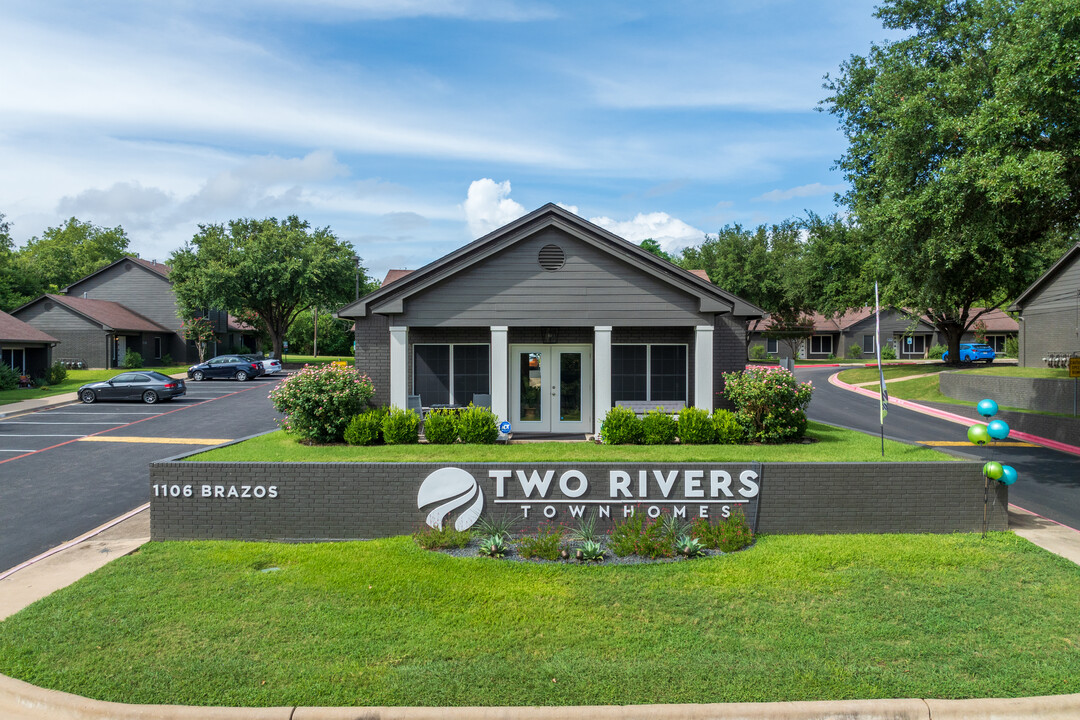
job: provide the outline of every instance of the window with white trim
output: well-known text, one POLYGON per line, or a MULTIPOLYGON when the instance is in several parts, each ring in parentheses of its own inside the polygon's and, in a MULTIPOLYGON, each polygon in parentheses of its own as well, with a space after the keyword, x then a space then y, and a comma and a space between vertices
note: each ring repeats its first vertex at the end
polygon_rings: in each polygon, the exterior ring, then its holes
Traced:
POLYGON ((468 405, 477 393, 490 394, 490 353, 488 344, 415 344, 413 348, 413 394, 419 395, 424 406, 441 405, 468 405))
POLYGON ((871 334, 864 334, 862 337, 862 349, 864 354, 871 355, 875 353, 875 336, 871 334))
POLYGON ((986 338, 986 343, 992 347, 996 353, 1005 353, 1006 349, 1006 335, 988 335, 986 338))
POLYGON ((766 353, 771 355, 775 355, 779 353, 778 346, 778 339, 774 338, 766 338, 766 353))
POLYGON ((810 354, 831 354, 833 351, 832 335, 815 335, 810 337, 810 354))
POLYGON ((646 401, 650 402, 671 401, 687 401, 688 371, 688 346, 684 344, 612 344, 611 389, 613 402, 646 401))
POLYGON ((902 347, 905 354, 915 354, 922 355, 926 349, 926 335, 916 335, 904 338, 902 347))

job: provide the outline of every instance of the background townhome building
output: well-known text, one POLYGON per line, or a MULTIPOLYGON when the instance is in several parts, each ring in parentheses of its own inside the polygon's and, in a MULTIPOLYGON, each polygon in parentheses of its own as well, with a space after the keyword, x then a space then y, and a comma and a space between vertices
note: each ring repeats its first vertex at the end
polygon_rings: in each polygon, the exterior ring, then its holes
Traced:
MULTIPOLYGON (((852 346, 859 348, 862 357, 870 358, 875 355, 875 313, 872 307, 850 309, 842 315, 829 317, 818 313, 811 314, 806 336, 791 339, 768 336, 769 317, 751 321, 749 345, 750 357, 757 355, 776 358, 821 359, 848 357, 848 348, 852 346), (755 346, 763 349, 755 351, 755 346)), ((947 344, 946 337, 924 318, 915 318, 906 311, 882 308, 880 321, 881 342, 894 350, 898 359, 926 359, 932 346, 947 344)), ((1017 321, 1001 310, 994 309, 982 315, 977 323, 979 332, 998 354, 1005 354, 1007 338, 1017 336, 1019 328, 1017 321)), ((978 342, 974 328, 962 336, 962 342, 978 342)), ((983 312, 983 308, 972 308, 972 314, 983 312)))
POLYGON ((52 363, 52 348, 60 342, 50 335, 0 310, 0 364, 12 369, 19 374, 35 378, 44 376, 46 370, 52 363))
POLYGON ((338 311, 339 316, 356 322, 356 366, 374 379, 377 402, 407 407, 411 397, 424 406, 486 404, 517 433, 593 433, 614 403, 675 407, 691 405, 711 409, 722 403, 723 373, 745 365, 744 323, 763 314, 759 308, 556 205, 549 204, 417 270, 393 272, 381 288, 338 311))
POLYGON ((1009 309, 1020 314, 1020 365, 1034 367, 1046 367, 1046 357, 1053 355, 1068 355, 1080 352, 1080 243, 1077 243, 1016 299, 1009 309))
MULTIPOLYGON (((12 316, 56 338, 60 345, 54 350, 54 359, 82 362, 87 367, 119 367, 129 349, 137 351, 147 366, 160 365, 166 360, 183 363, 198 362, 198 352, 193 343, 184 339, 181 333, 182 320, 166 264, 134 257, 124 257, 65 287, 63 295, 43 295, 13 311, 12 316)), ((240 322, 224 311, 208 310, 203 313, 210 318, 218 337, 207 350, 208 356, 242 347, 255 351, 259 337, 253 328, 240 322)))

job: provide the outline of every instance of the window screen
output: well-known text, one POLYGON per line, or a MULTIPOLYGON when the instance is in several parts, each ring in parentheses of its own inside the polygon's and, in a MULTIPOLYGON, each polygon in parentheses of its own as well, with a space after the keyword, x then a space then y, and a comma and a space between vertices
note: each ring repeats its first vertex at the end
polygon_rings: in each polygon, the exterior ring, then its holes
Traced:
POLYGON ((867 334, 862 336, 863 353, 868 354, 874 354, 875 350, 874 335, 867 334))
POLYGON ((616 403, 620 401, 643 401, 647 400, 648 361, 647 346, 643 345, 612 345, 612 401, 616 403))
POLYGON ((686 400, 687 369, 686 362, 686 345, 651 345, 651 366, 650 370, 651 392, 650 401, 686 400))
POLYGON ((818 354, 826 354, 832 352, 832 337, 827 335, 825 336, 811 336, 811 353, 818 354))
POLYGON ((767 338, 766 341, 766 350, 767 354, 778 354, 778 340, 774 338, 767 338))
POLYGON ((450 345, 414 345, 414 394, 420 395, 422 404, 428 406, 439 404, 450 404, 450 345))
POLYGON ((473 400, 474 393, 490 394, 489 347, 485 345, 454 345, 453 350, 453 402, 458 405, 467 405, 473 400))

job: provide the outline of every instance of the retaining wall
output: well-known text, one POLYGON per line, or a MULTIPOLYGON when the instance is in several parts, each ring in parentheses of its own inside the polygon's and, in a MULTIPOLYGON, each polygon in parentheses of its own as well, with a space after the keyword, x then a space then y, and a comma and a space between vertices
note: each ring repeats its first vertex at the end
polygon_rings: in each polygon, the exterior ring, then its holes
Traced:
POLYGON ((1080 393, 1075 380, 1066 379, 1010 377, 944 372, 940 374, 939 386, 942 393, 954 399, 976 402, 985 398, 993 398, 999 405, 1041 412, 1068 414, 1074 413, 1074 391, 1080 393))
MULTIPOLYGON (((298 541, 377 538, 416 532, 437 509, 457 503, 446 515, 451 523, 473 508, 487 517, 528 514, 517 527, 523 531, 552 522, 575 525, 575 511, 598 517, 598 527, 605 531, 630 512, 680 514, 688 520, 703 514, 713 520, 741 507, 758 532, 785 534, 793 533, 972 532, 982 530, 984 489, 980 463, 960 462, 906 463, 735 463, 727 464, 595 463, 463 464, 401 463, 220 463, 165 461, 151 464, 151 535, 154 540, 224 539, 298 541)), ((1007 529, 1008 487, 993 482, 989 494, 989 529, 1007 529)))

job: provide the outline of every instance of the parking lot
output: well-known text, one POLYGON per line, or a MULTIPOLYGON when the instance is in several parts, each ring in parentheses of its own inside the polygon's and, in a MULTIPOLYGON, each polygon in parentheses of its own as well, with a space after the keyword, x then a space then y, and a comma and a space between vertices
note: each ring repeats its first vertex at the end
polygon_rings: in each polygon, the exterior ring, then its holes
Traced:
POLYGON ((242 382, 224 380, 189 382, 186 396, 149 406, 139 402, 102 402, 86 405, 77 402, 8 418, 0 418, 0 572, 75 537, 149 500, 149 462, 276 428, 277 415, 266 395, 284 376, 278 375, 242 382))

